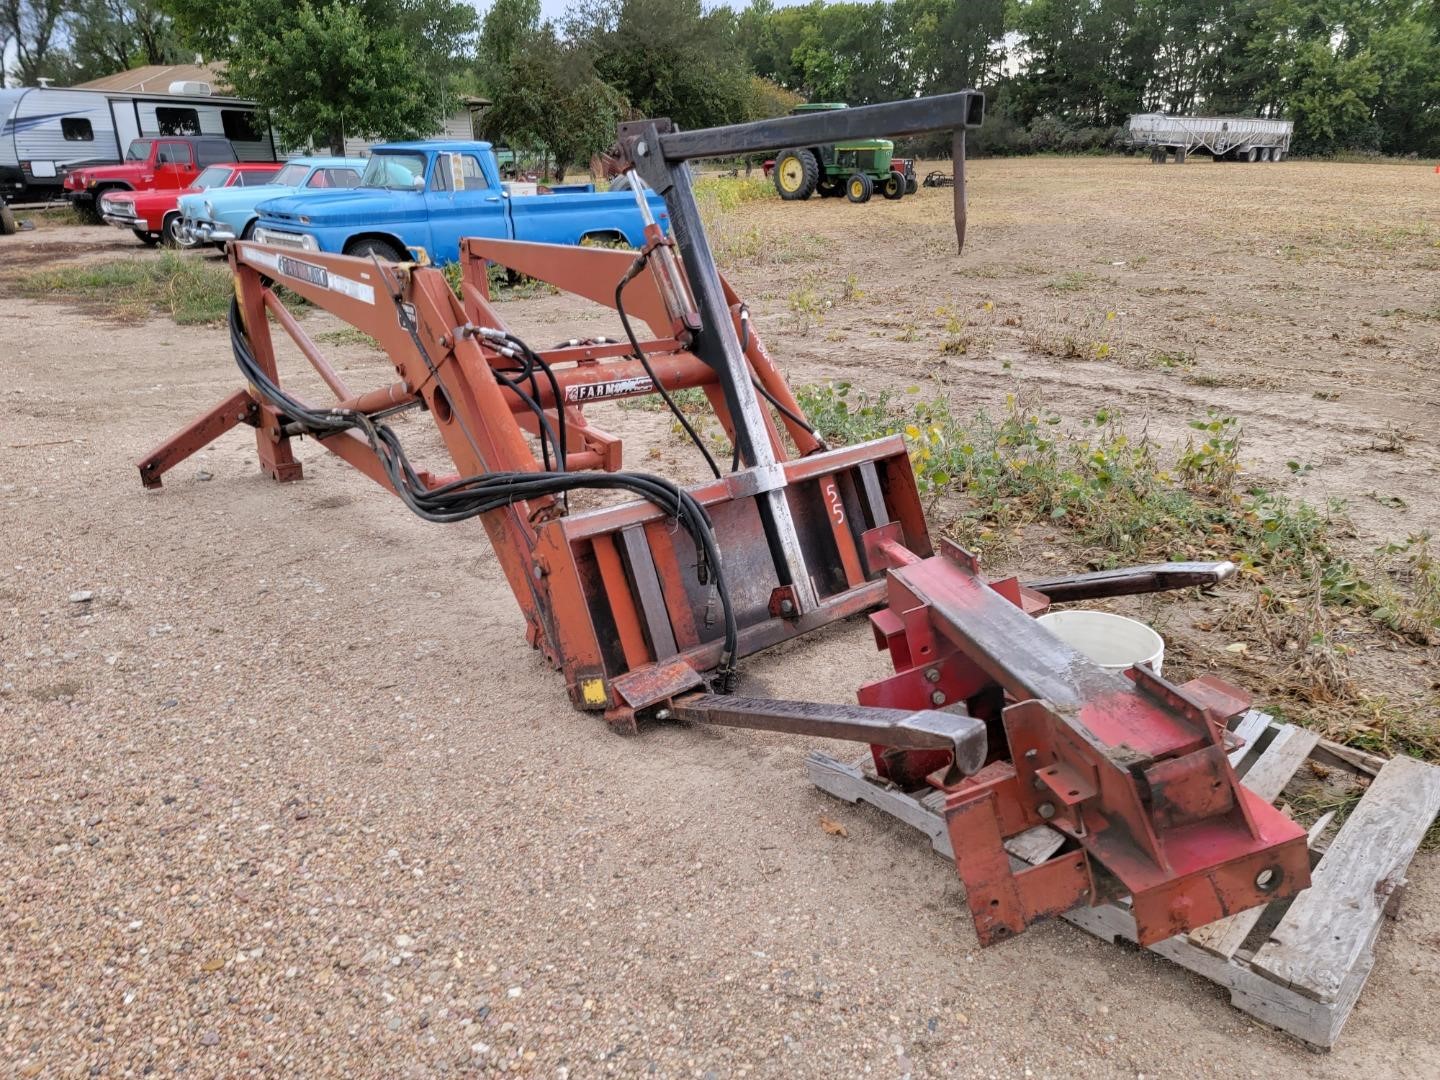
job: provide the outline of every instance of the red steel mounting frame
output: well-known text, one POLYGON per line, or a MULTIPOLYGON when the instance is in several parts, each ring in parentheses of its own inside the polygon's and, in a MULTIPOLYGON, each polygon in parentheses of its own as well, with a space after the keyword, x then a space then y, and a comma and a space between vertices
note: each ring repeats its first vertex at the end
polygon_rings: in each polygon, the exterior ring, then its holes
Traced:
POLYGON ((909 788, 926 781, 947 792, 945 813, 956 861, 982 943, 994 943, 1049 915, 1130 895, 1140 944, 1150 944, 1247 908, 1292 895, 1309 885, 1309 860, 1304 829, 1239 784, 1226 756, 1226 723, 1249 708, 1249 699, 1212 677, 1177 687, 1139 665, 1121 677, 1103 670, 1031 618, 1046 600, 1013 580, 986 583, 974 558, 947 541, 939 555, 922 560, 891 541, 870 538, 877 554, 892 558, 888 608, 871 616, 878 645, 890 652, 897 674, 861 688, 861 703, 894 708, 930 708, 960 703, 991 726, 991 757, 984 769, 958 782, 946 783, 933 750, 875 750, 879 773, 909 788), (1056 856, 1031 868, 1013 865, 1003 840, 1044 824, 1062 832, 1068 841, 1056 856))

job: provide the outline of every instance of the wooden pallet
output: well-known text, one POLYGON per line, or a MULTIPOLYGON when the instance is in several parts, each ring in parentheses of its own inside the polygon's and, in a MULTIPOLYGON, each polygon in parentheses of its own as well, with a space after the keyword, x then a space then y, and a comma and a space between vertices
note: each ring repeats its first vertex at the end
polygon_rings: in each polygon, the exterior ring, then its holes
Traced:
MULTIPOLYGON (((1408 864, 1440 809, 1440 769, 1409 758, 1382 759, 1320 740, 1316 734, 1251 710, 1233 728, 1246 742, 1229 755, 1243 784, 1270 801, 1278 800, 1302 764, 1312 760, 1315 774, 1336 770, 1371 782, 1344 824, 1329 839, 1332 811, 1309 829, 1313 869, 1312 885, 1298 897, 1247 911, 1149 947, 1153 952, 1229 990, 1233 1006, 1318 1048, 1332 1048, 1373 966, 1374 946, 1385 914, 1394 914, 1408 864)), ((926 833, 936 851, 953 860, 939 792, 910 795, 872 775, 868 758, 852 766, 815 752, 806 761, 810 778, 819 788, 848 802, 866 802, 926 833)), ((1100 938, 1135 942, 1135 924, 1126 901, 1068 912, 1063 918, 1100 938)), ((1048 826, 1039 826, 1006 842, 1012 858, 1029 865, 1046 860, 1063 844, 1063 837, 1048 826)))

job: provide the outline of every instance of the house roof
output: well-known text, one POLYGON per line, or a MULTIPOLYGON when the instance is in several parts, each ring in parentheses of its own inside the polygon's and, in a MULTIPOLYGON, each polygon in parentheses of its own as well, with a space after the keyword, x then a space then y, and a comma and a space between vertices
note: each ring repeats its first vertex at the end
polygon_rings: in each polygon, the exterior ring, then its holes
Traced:
POLYGON ((194 81, 209 83, 220 97, 226 92, 223 64, 183 64, 179 65, 148 65, 77 84, 73 88, 151 94, 167 94, 171 84, 178 81, 194 81))

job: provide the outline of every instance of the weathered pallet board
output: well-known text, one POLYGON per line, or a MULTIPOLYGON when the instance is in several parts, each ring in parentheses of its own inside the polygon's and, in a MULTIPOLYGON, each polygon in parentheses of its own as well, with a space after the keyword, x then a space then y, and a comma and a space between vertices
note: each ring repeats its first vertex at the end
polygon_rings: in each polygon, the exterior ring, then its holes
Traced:
POLYGON ((1316 868, 1311 887, 1297 898, 1250 963, 1260 973, 1322 1003, 1333 1003, 1343 992, 1346 980, 1361 956, 1372 949, 1390 894, 1402 883, 1407 865, 1440 809, 1440 770, 1404 756, 1386 763, 1316 868))
MULTIPOLYGON (((1149 947, 1151 951, 1230 990, 1232 1006, 1325 1050, 1333 1046, 1374 964, 1373 948, 1390 888, 1399 883, 1428 826, 1440 812, 1440 769, 1401 757, 1378 767, 1372 760, 1352 763, 1358 771, 1380 774, 1317 863, 1313 886, 1297 899, 1270 906, 1282 913, 1269 941, 1252 956, 1242 947, 1270 908, 1257 908, 1149 947)), ((1233 732, 1247 741, 1229 755, 1246 787, 1273 802, 1308 756, 1342 763, 1346 759, 1313 734, 1254 711, 1243 717, 1233 732)), ((851 766, 817 753, 806 762, 812 783, 849 802, 866 802, 925 833, 938 853, 953 858, 943 816, 943 795, 911 796, 867 773, 865 761, 851 766)), ((1135 942, 1135 925, 1126 902, 1066 912, 1064 919, 1105 940, 1135 942)), ((1006 842, 1012 859, 1032 864, 1050 857, 1064 841, 1058 832, 1042 825, 1006 842)), ((1329 814, 1309 831, 1312 850, 1330 821, 1329 814)))

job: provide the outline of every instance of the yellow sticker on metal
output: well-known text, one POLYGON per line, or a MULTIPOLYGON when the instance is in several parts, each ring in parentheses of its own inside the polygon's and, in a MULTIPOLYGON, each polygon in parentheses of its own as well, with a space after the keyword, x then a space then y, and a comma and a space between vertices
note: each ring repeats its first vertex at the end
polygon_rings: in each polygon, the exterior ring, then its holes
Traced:
POLYGON ((584 679, 581 684, 582 698, 585 705, 590 706, 604 706, 608 700, 603 680, 598 678, 584 679))

